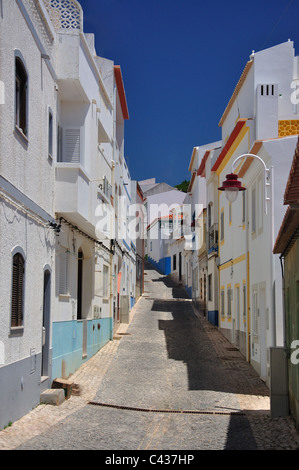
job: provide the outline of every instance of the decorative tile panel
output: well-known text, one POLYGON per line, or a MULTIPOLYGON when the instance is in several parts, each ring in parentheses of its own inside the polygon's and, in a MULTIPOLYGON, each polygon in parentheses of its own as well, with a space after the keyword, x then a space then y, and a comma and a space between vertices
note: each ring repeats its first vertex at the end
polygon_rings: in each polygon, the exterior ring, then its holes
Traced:
POLYGON ((283 137, 288 136, 295 135, 299 134, 299 120, 280 120, 279 122, 279 126, 278 133, 279 137, 283 137))

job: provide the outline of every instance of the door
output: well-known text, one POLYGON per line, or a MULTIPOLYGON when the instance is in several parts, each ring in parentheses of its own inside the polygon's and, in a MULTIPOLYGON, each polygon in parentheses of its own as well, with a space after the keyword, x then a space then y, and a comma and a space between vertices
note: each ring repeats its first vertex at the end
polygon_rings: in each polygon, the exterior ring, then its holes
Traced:
POLYGON ((179 252, 179 279, 180 283, 182 279, 182 254, 183 253, 179 252))
POLYGON ((236 286, 235 289, 235 319, 234 326, 235 324, 234 341, 236 347, 239 347, 239 343, 240 327, 240 290, 239 286, 236 286))
POLYGON ((260 326, 259 324, 260 336, 260 350, 261 372, 261 377, 267 377, 267 356, 266 333, 266 296, 265 287, 260 285, 258 296, 258 306, 259 318, 260 326))
POLYGON ((50 331, 50 322, 51 300, 51 274, 49 270, 45 270, 44 275, 43 301, 43 316, 42 339, 42 349, 41 372, 41 376, 45 377, 49 376, 49 353, 50 331))
POLYGON ((83 254, 82 250, 79 250, 78 254, 78 258, 77 287, 77 319, 80 320, 82 319, 82 300, 83 280, 83 254))

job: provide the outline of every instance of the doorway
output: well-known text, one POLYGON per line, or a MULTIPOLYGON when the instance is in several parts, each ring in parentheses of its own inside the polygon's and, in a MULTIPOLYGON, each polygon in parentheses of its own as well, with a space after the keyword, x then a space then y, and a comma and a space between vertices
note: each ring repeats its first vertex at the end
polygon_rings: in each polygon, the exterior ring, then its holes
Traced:
POLYGON ((77 275, 78 273, 77 280, 77 319, 80 320, 82 319, 82 303, 83 283, 83 253, 81 249, 80 249, 78 253, 78 262, 77 271, 78 269, 77 275))
POLYGON ((238 284, 236 287, 235 285, 235 314, 234 329, 235 327, 234 336, 234 344, 235 344, 237 348, 239 348, 240 342, 240 288, 238 284))
POLYGON ((179 282, 183 281, 182 280, 182 254, 183 253, 179 252, 179 282))
POLYGON ((42 338, 42 347, 41 370, 41 377, 49 377, 49 358, 50 336, 50 323, 51 301, 51 274, 49 270, 45 270, 44 273, 43 299, 43 315, 42 338))

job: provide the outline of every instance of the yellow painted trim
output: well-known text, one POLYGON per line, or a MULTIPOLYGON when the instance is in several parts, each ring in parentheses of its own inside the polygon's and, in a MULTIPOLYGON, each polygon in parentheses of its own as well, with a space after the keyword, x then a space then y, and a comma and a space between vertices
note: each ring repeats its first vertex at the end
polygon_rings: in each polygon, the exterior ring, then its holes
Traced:
POLYGON ((246 260, 246 254, 244 254, 232 260, 227 262, 220 266, 219 265, 219 270, 228 269, 226 268, 233 266, 231 265, 237 264, 241 262, 246 260))
POLYGON ((246 136, 248 133, 248 137, 249 139, 250 128, 245 125, 242 129, 238 136, 233 143, 218 168, 216 172, 218 176, 222 172, 233 154, 239 146, 242 141, 246 136))

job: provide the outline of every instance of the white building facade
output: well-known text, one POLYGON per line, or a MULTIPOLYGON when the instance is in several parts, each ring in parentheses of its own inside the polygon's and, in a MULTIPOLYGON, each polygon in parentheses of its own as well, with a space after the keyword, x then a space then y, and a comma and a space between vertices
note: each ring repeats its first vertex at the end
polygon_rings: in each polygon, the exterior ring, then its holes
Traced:
POLYGON ((233 203, 228 201, 223 192, 219 192, 218 207, 219 251, 219 325, 223 333, 247 358, 262 378, 269 384, 270 376, 270 347, 283 345, 283 315, 281 281, 281 270, 278 259, 272 253, 274 241, 284 215, 284 209, 281 203, 299 130, 299 116, 291 101, 292 85, 298 65, 298 59, 295 55, 293 43, 289 41, 272 48, 253 54, 246 66, 219 124, 222 129, 223 147, 211 169, 217 176, 219 188, 229 173, 237 173, 246 188, 233 203), (257 156, 252 158, 246 156, 232 165, 237 157, 249 154, 257 156), (269 170, 269 179, 265 179, 264 167, 269 170))
POLYGON ((128 322, 136 296, 136 239, 130 239, 129 220, 133 184, 124 154, 124 128, 129 116, 121 69, 111 60, 96 56, 94 35, 83 32, 83 11, 78 1, 59 2, 51 0, 5 0, 1 3, 0 62, 1 102, 0 107, 0 244, 1 248, 0 371, 1 396, 0 413, 0 428, 17 419, 39 403, 41 391, 51 387, 54 378, 67 378, 111 339, 120 322, 128 322))
POLYGON ((0 428, 17 419, 39 403, 41 391, 49 387, 51 374, 51 309, 54 303, 53 288, 55 284, 55 234, 49 223, 54 223, 55 140, 56 114, 56 76, 51 61, 55 54, 52 25, 44 15, 44 6, 38 2, 4 0, 1 4, 0 27, 0 80, 3 85, 3 99, 0 105, 0 273, 1 280, 0 335, 1 352, 0 371, 1 402, 0 407, 0 428))

